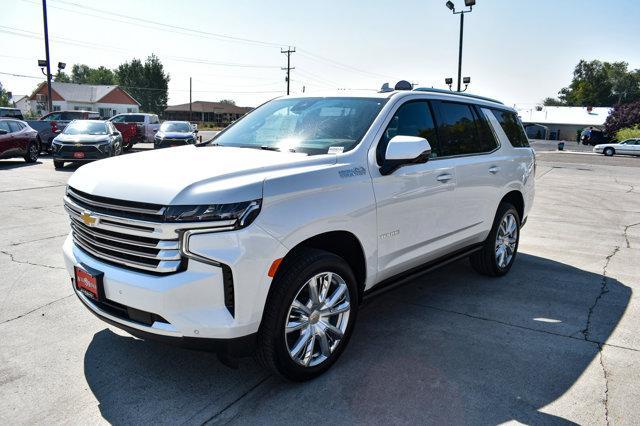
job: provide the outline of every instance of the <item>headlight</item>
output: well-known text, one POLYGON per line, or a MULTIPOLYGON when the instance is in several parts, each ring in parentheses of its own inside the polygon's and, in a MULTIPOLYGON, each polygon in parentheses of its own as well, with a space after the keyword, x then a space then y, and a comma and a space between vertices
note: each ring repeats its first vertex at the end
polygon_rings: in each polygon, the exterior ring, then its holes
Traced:
POLYGON ((202 205, 192 205, 168 206, 165 212, 165 222, 201 222, 234 221, 228 226, 238 229, 248 226, 257 216, 261 207, 261 200, 254 200, 244 202, 224 204, 202 205))

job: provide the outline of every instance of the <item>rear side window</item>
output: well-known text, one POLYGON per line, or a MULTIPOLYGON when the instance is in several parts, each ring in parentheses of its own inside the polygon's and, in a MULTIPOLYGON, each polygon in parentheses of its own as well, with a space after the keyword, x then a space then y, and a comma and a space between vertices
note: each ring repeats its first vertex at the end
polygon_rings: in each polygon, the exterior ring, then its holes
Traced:
POLYGON ((448 156, 478 154, 490 152, 497 148, 497 142, 489 128, 487 123, 478 115, 477 111, 473 106, 459 103, 441 102, 439 105, 439 124, 441 140, 441 156, 448 156))
POLYGON ((411 101, 400 106, 393 116, 378 145, 376 155, 378 163, 382 164, 389 141, 394 137, 399 135, 404 136, 415 136, 427 139, 432 148, 432 152, 431 157, 438 157, 438 144, 434 122, 428 101, 411 101))
POLYGON ((13 121, 9 121, 8 123, 10 130, 12 133, 19 132, 23 128, 21 124, 17 122, 13 121))
POLYGON ((493 109, 492 112, 495 117, 500 124, 503 130, 507 136, 512 146, 517 147, 530 147, 529 142, 522 125, 516 114, 512 112, 493 109))
POLYGON ((7 121, 0 121, 0 130, 3 130, 7 132, 8 134, 11 130, 10 129, 7 121))

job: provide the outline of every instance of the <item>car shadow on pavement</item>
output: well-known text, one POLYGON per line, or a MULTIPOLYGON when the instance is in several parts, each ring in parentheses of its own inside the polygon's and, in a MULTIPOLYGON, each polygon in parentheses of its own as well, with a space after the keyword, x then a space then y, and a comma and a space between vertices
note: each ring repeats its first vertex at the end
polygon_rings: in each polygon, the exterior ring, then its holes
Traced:
POLYGON ((35 162, 29 163, 21 159, 17 160, 0 160, 0 170, 20 168, 38 165, 43 163, 39 160, 35 162))
MULTIPOLYGON (((631 290, 618 281, 545 258, 520 253, 511 273, 499 279, 477 276, 465 261, 456 262, 364 304, 348 349, 328 373, 310 382, 300 384, 288 383, 267 375, 251 359, 243 360, 236 371, 225 367, 211 354, 190 351, 122 336, 106 329, 96 334, 86 351, 84 366, 85 377, 100 406, 102 416, 111 423, 193 423, 208 419, 246 423, 337 423, 398 423, 495 424, 513 420, 528 424, 567 424, 568 420, 545 413, 543 408, 558 399, 573 386, 587 368, 598 368, 599 345, 586 339, 605 342, 621 319, 631 296, 631 290), (598 309, 597 303, 606 298, 607 309, 598 309)), ((600 389, 587 391, 585 405, 598 412, 605 384, 600 389)))

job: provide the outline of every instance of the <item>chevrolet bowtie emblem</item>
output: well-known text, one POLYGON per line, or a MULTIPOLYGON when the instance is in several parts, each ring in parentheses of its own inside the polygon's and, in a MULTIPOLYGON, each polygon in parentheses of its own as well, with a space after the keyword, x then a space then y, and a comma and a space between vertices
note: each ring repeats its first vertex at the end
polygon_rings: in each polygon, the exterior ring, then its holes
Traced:
POLYGON ((98 218, 92 216, 90 212, 84 211, 80 216, 84 224, 90 227, 94 226, 98 223, 98 218))

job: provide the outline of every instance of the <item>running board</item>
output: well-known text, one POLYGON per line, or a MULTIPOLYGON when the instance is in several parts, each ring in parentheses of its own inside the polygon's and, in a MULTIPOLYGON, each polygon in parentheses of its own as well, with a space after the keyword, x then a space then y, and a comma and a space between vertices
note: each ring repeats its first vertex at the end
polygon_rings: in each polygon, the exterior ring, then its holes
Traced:
POLYGON ((451 263, 466 257, 475 252, 481 250, 484 243, 481 243, 468 247, 422 265, 387 279, 381 282, 365 292, 363 302, 367 302, 371 299, 385 293, 407 284, 414 279, 437 269, 451 263))

